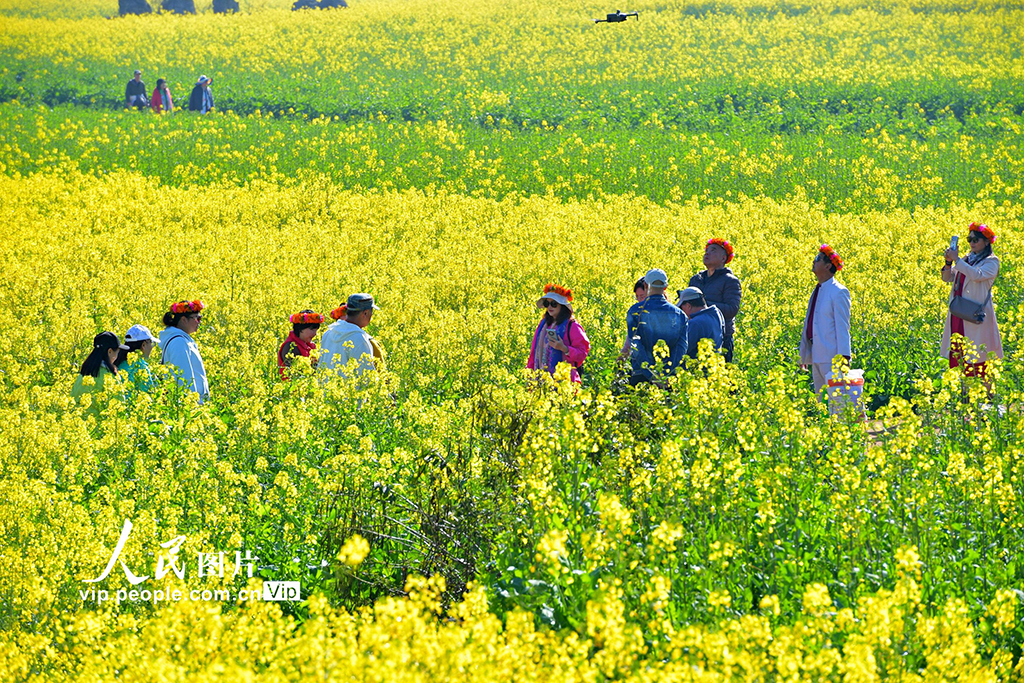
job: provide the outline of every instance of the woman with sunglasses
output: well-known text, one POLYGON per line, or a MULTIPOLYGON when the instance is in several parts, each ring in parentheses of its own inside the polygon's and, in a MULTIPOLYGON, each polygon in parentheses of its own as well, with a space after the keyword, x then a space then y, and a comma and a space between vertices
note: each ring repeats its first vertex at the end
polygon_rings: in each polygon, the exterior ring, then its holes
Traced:
POLYGON ((545 311, 534 333, 528 364, 528 368, 539 371, 543 371, 553 376, 558 364, 564 361, 571 365, 571 380, 576 383, 582 382, 578 371, 590 351, 590 342, 583 329, 575 318, 572 304, 573 296, 570 289, 548 283, 536 305, 545 311))
POLYGON ((163 323, 165 328, 159 335, 159 343, 163 353, 161 363, 175 367, 179 385, 198 394, 200 404, 208 398, 209 392, 208 379, 198 347, 193 338, 199 328, 202 318, 201 311, 206 307, 201 300, 177 302, 171 305, 170 310, 163 315, 163 323))
POLYGON ((948 359, 950 368, 963 367, 964 377, 981 377, 991 392, 990 381, 987 376, 987 361, 989 357, 1003 358, 1001 340, 991 295, 991 290, 1000 266, 999 260, 991 251, 997 235, 985 224, 970 223, 968 239, 971 252, 964 258, 960 258, 958 249, 952 248, 945 251, 946 266, 942 270, 942 281, 952 283, 950 302, 958 295, 983 307, 984 319, 979 323, 964 320, 947 311, 941 346, 941 354, 948 359))

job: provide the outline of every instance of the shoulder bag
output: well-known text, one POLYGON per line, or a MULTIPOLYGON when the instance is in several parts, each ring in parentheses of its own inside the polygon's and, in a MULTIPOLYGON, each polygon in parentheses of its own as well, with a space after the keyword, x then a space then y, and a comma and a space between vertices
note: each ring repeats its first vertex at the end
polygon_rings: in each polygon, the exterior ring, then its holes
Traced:
POLYGON ((949 303, 949 310, 950 314, 968 323, 978 325, 984 321, 986 316, 985 309, 988 303, 991 299, 991 287, 988 294, 984 302, 980 303, 969 300, 962 296, 954 296, 949 303))

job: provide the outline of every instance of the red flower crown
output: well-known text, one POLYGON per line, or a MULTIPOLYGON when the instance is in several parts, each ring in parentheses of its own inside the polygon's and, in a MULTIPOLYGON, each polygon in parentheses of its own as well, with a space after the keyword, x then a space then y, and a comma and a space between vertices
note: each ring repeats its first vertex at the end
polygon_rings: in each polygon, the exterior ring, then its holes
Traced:
POLYGON ((715 244, 723 248, 727 254, 726 265, 733 259, 734 253, 734 248, 729 241, 722 238, 713 238, 708 240, 707 244, 708 246, 715 244))
POLYGON ((346 317, 347 315, 347 304, 343 304, 332 310, 330 314, 332 319, 336 320, 336 321, 346 317))
POLYGON ((972 222, 969 227, 969 231, 974 231, 982 234, 992 245, 996 240, 996 236, 993 230, 986 225, 972 222))
POLYGON ((569 302, 573 302, 573 295, 571 289, 551 283, 549 283, 544 286, 544 295, 546 295, 553 291, 562 296, 569 302))
POLYGON ((200 300, 195 300, 191 301, 181 301, 174 303, 170 306, 170 312, 175 314, 196 313, 204 309, 206 305, 200 300))
POLYGON ((822 244, 820 248, 820 252, 825 254, 835 268, 837 272, 843 269, 843 260, 829 244, 822 244))
POLYGON ((294 324, 321 324, 324 322, 324 318, 321 314, 313 312, 301 312, 290 315, 289 321, 294 324))

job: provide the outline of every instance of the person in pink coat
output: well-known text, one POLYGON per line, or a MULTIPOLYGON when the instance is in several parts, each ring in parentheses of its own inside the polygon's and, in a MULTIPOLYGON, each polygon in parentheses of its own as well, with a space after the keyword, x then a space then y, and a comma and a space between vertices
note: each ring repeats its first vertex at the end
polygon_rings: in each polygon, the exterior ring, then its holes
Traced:
POLYGON ((151 106, 154 112, 159 113, 164 111, 169 112, 173 112, 174 106, 170 91, 166 84, 165 79, 161 78, 157 80, 157 84, 150 99, 151 106))
POLYGON ((959 256, 958 249, 948 249, 945 253, 946 265, 942 270, 942 280, 952 284, 949 300, 959 295, 970 301, 983 304, 984 320, 979 323, 967 322, 947 312, 940 350, 942 356, 949 360, 949 368, 963 367, 964 377, 982 377, 991 391, 987 373, 987 362, 990 357, 1002 358, 1003 351, 991 293, 993 283, 999 272, 1000 262, 991 250, 996 238, 994 231, 986 225, 973 223, 969 227, 970 254, 963 258, 959 256))
POLYGON ((574 316, 572 293, 570 289, 552 284, 547 284, 541 297, 537 302, 537 307, 545 311, 534 333, 527 367, 534 370, 546 372, 553 376, 558 364, 564 361, 571 366, 571 380, 576 383, 581 382, 578 370, 584 362, 590 350, 590 342, 582 327, 574 316))

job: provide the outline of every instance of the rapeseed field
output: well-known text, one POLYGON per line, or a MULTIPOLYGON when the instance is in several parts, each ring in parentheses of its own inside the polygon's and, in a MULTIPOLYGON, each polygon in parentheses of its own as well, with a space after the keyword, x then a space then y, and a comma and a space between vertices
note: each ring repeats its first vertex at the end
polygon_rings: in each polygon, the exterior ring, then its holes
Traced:
POLYGON ((150 16, 112 19, 117 3, 0 0, 0 40, 0 520, 0 679, 7 680, 726 680, 1015 680, 1022 676, 1024 376, 1020 367, 1024 301, 1016 257, 1021 238, 1022 6, 997 1, 636 3, 641 18, 617 26, 589 23, 613 8, 573 4, 353 0, 347 10, 290 12, 286 1, 243 2, 240 15, 150 16), (743 290, 734 364, 708 351, 666 385, 629 388, 620 355, 634 282, 652 266, 666 269, 672 290, 686 286, 711 236, 730 240, 743 290), (146 393, 113 386, 76 404, 70 390, 97 333, 142 324, 157 332, 171 302, 203 300, 199 342, 211 393, 201 405, 154 361, 155 387, 146 393), (949 288, 940 278, 943 250, 975 220, 993 227, 1001 266, 993 293, 1005 354, 991 365, 992 387, 960 377, 938 353, 949 288), (852 292, 852 366, 866 371, 867 422, 817 403, 796 353, 820 244, 830 243, 846 262, 837 278, 852 292), (300 360, 281 381, 276 354, 296 310, 330 312, 355 292, 371 292, 380 308, 368 329, 386 351, 386 366, 357 382, 325 377, 300 360), (577 388, 562 375, 540 385, 525 370, 543 286, 566 284, 592 347, 577 388), (137 66, 148 84, 167 77, 180 108, 199 73, 212 76, 217 108, 209 115, 122 110, 123 86, 137 66))

